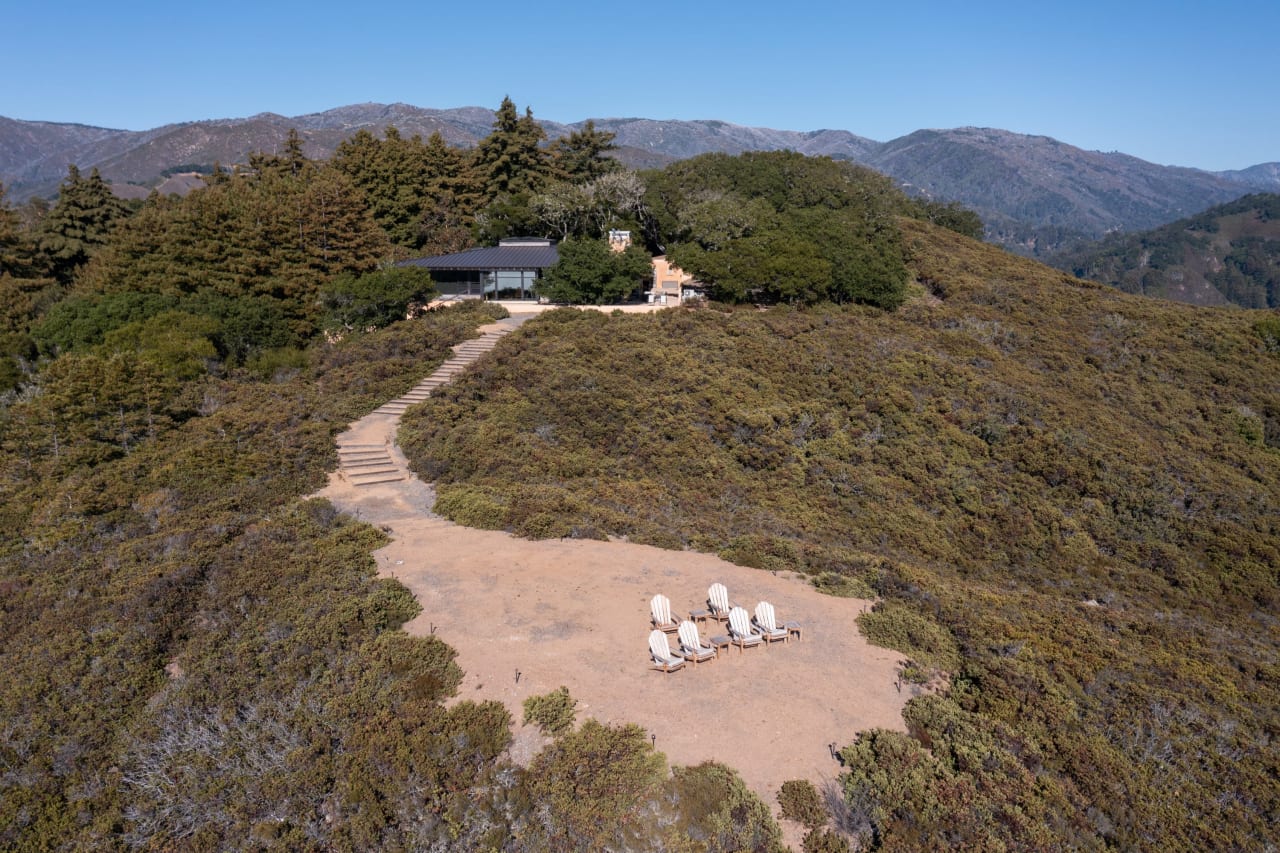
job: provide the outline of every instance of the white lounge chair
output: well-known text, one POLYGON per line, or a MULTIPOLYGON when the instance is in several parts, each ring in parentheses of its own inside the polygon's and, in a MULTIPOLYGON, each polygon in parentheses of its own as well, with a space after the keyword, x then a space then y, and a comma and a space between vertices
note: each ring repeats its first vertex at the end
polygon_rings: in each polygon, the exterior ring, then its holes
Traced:
POLYGON ((776 622, 775 612, 772 604, 766 601, 761 601, 756 605, 754 625, 760 632, 766 642, 770 644, 777 641, 788 641, 789 633, 785 627, 779 627, 776 622))
POLYGON ((649 635, 649 644, 652 660, 651 668, 665 672, 670 672, 680 669, 685 663, 684 659, 671 653, 666 634, 660 630, 654 629, 649 635))
POLYGON ((652 623, 654 628, 666 633, 675 633, 680 625, 672 619, 669 599, 661 594, 657 594, 650 601, 652 623))
POLYGON ((721 622, 727 621, 730 611, 735 605, 730 603, 726 587, 720 583, 714 583, 709 587, 707 604, 711 616, 721 622))
POLYGON ((697 664, 704 660, 714 659, 717 655, 717 649, 713 646, 704 646, 701 641, 697 625, 693 621, 687 620, 680 624, 678 632, 681 648, 681 653, 684 658, 697 664))
POLYGON ((747 611, 740 607, 733 607, 729 613, 729 628, 731 642, 739 647, 740 655, 745 647, 758 646, 764 638, 752 629, 747 611))

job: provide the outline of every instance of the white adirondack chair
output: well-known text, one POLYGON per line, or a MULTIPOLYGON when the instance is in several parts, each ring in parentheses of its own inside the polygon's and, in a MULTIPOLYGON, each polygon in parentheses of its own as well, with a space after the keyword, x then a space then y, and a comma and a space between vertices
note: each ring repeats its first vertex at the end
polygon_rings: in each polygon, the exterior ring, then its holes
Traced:
POLYGON ((712 617, 722 622, 726 621, 733 606, 730 602, 726 587, 720 583, 713 583, 708 590, 708 607, 712 617))
POLYGON ((704 646, 701 641, 697 625, 692 621, 686 620, 680 623, 678 632, 681 648, 681 653, 686 660, 694 661, 695 665, 704 660, 714 659, 717 655, 717 649, 713 646, 704 646))
POLYGON ((666 633, 675 633, 678 629, 678 623, 673 620, 671 613, 670 602, 668 598, 661 594, 657 594, 650 601, 652 623, 654 628, 666 633))
POLYGON ((763 641, 763 636, 752 629, 747 611, 741 607, 733 607, 729 613, 729 623, 730 639, 733 644, 738 646, 741 654, 746 647, 757 646, 763 641))
POLYGON ((649 643, 652 659, 651 668, 665 672, 670 672, 680 669, 685 663, 684 659, 671 653, 666 634, 660 630, 654 629, 649 635, 649 643))
POLYGON ((790 635, 786 628, 777 626, 775 612, 772 604, 766 601, 762 601, 757 604, 755 611, 755 627, 758 628, 765 641, 770 644, 777 641, 787 641, 790 635))

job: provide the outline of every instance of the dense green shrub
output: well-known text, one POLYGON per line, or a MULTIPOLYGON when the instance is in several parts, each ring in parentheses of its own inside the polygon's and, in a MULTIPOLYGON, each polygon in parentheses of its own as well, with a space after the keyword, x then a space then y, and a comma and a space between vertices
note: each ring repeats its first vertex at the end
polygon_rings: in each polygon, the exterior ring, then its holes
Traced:
POLYGON ((858 623, 863 634, 873 643, 905 652, 918 660, 944 670, 952 670, 959 662, 958 650, 955 642, 944 627, 895 600, 877 602, 870 611, 859 616, 858 623))
POLYGON ((535 758, 529 769, 529 791, 547 810, 541 829, 548 849, 588 851, 614 845, 653 829, 646 807, 661 787, 666 770, 664 758, 652 750, 647 734, 636 725, 610 727, 588 718, 578 730, 565 733, 535 758))
POLYGON ((414 306, 423 307, 437 292, 428 270, 422 267, 390 267, 359 275, 348 273, 335 277, 322 288, 320 296, 325 308, 324 328, 332 333, 343 334, 357 333, 385 327, 408 316, 414 306))
POLYGON ((811 830, 824 826, 828 821, 828 816, 817 790, 809 780, 801 780, 784 781, 778 795, 778 801, 783 817, 797 822, 811 830))
POLYGON ((727 766, 714 762, 706 762, 692 767, 675 767, 668 787, 676 816, 672 827, 677 837, 693 845, 693 849, 707 853, 730 853, 734 851, 751 851, 755 853, 781 853, 784 849, 780 830, 767 805, 747 787, 738 774, 727 766))
POLYGON ((850 853, 852 847, 846 839, 830 829, 815 828, 806 833, 802 841, 802 850, 806 853, 850 853))
POLYGON ((562 686, 556 690, 546 694, 527 697, 523 704, 524 712, 524 724, 536 723, 544 733, 554 736, 562 734, 571 729, 574 723, 576 700, 572 699, 567 688, 562 686))

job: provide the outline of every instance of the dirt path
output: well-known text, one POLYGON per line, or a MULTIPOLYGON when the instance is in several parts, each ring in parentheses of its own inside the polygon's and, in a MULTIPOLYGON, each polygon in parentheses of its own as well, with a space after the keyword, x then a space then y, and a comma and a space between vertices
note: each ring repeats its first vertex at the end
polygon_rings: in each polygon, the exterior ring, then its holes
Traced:
MULTIPOLYGON (((673 764, 692 765, 711 758, 733 766, 776 812, 776 793, 783 781, 804 777, 819 783, 840 772, 828 746, 849 744, 859 731, 875 727, 904 730, 901 709, 910 695, 894 686, 899 653, 867 645, 853 621, 870 602, 819 595, 801 578, 735 566, 712 556, 625 543, 574 540, 526 541, 503 533, 463 528, 433 515, 434 490, 417 480, 356 487, 336 472, 320 495, 356 517, 389 530, 394 542, 375 553, 381 573, 405 584, 424 606, 422 614, 404 627, 411 634, 437 634, 455 649, 465 676, 458 698, 502 701, 519 724, 524 699, 565 685, 578 701, 579 721, 589 715, 605 723, 636 723, 648 731, 673 764), (681 615, 704 605, 708 585, 718 581, 727 585, 732 600, 752 610, 760 599, 772 601, 780 619, 803 623, 803 641, 722 653, 719 659, 667 675, 648 667, 649 598, 661 591, 681 615)), ((373 414, 354 425, 342 440, 381 443, 391 440, 399 418, 373 414)), ((537 735, 518 726, 516 753, 536 748, 537 735)), ((711 621, 703 629, 704 638, 721 630, 711 621)))

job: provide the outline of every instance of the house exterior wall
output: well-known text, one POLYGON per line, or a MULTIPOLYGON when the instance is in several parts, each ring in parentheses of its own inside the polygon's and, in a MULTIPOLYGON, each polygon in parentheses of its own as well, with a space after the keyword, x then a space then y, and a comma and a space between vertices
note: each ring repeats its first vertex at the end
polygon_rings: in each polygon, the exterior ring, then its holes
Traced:
POLYGON ((653 275, 653 294, 657 297, 665 296, 679 298, 683 296, 684 286, 693 282, 693 277, 679 268, 674 266, 663 256, 657 256, 652 259, 653 275))

